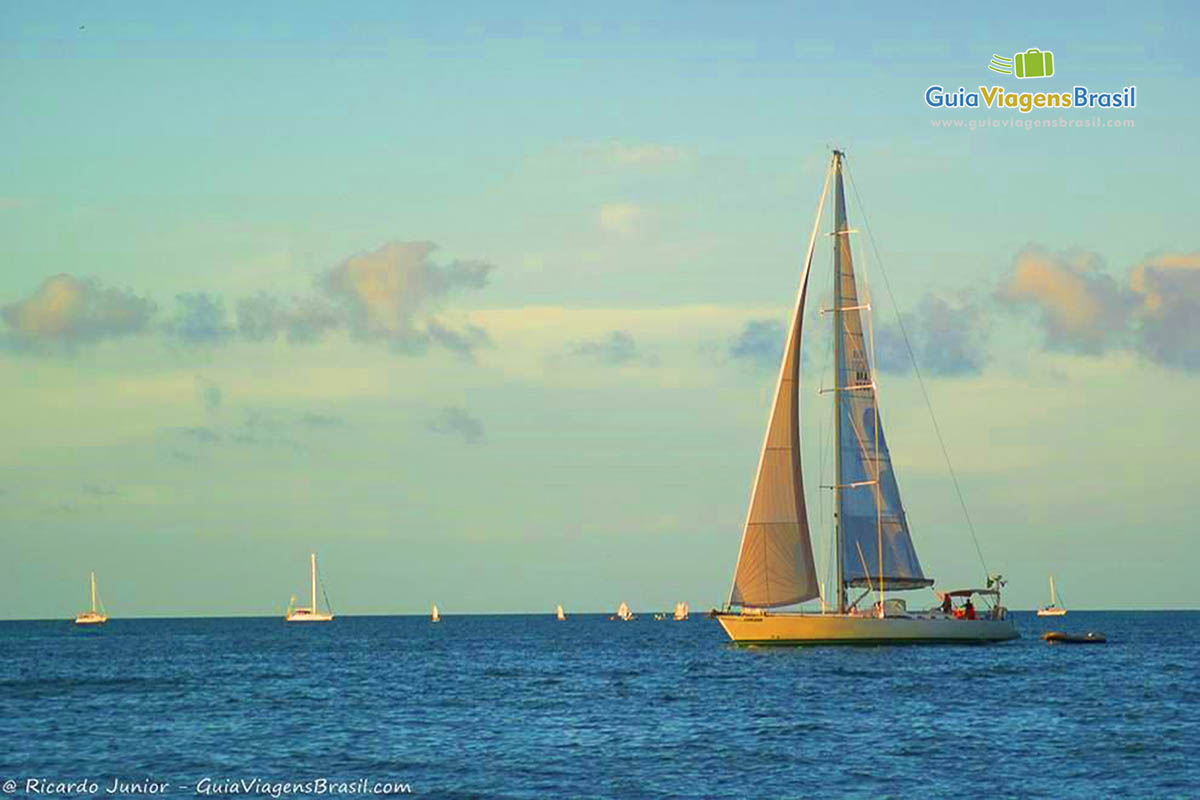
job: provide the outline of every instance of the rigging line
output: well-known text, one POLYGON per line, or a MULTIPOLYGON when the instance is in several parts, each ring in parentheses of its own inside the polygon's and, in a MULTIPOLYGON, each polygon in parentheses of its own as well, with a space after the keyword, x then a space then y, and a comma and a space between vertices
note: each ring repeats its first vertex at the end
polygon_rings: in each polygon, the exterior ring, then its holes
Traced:
MULTIPOLYGON (((326 604, 327 611, 331 614, 333 613, 331 605, 328 598, 326 588, 322 577, 317 579, 320 586, 322 594, 326 604)), ((316 609, 314 608, 312 613, 316 614, 316 609)))
POLYGON ((876 257, 878 268, 892 304, 898 326, 931 419, 934 430, 945 461, 973 543, 986 575, 990 575, 960 484, 952 463, 926 387, 892 289, 864 206, 851 173, 846 169, 859 211, 876 257))

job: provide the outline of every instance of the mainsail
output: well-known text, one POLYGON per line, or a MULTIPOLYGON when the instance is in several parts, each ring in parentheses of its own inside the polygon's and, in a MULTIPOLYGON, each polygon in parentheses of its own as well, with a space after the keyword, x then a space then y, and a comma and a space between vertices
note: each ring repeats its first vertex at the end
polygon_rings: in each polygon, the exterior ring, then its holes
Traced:
POLYGON ((767 608, 799 603, 819 596, 820 590, 814 565, 801 471, 799 428, 800 350, 803 312, 816 234, 828 186, 827 175, 803 269, 797 299, 787 337, 775 395, 753 488, 729 603, 733 605, 767 608))
POLYGON ((924 577, 909 532, 879 414, 868 344, 864 337, 861 309, 851 254, 844 195, 840 153, 835 155, 834 241, 836 353, 836 412, 838 416, 838 520, 842 574, 845 585, 890 589, 920 588, 934 583, 924 577))

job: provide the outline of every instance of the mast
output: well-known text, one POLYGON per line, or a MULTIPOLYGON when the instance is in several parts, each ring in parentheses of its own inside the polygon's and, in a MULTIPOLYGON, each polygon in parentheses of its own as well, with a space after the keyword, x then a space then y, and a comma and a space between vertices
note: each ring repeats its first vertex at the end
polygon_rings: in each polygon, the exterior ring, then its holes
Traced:
MULTIPOLYGON (((833 485, 834 528, 836 563, 836 613, 843 614, 846 610, 846 590, 843 572, 843 554, 840 512, 841 483, 842 479, 841 428, 842 424, 839 403, 840 364, 842 357, 842 312, 841 274, 842 268, 840 243, 835 240, 833 250, 834 286, 833 309, 834 401, 834 419, 835 467, 833 485)), ((835 176, 835 193, 833 212, 835 220, 833 236, 838 236, 838 209, 844 208, 842 173, 843 151, 833 150, 833 164, 835 176)))
POLYGON ((1049 578, 1050 590, 1051 602, 1051 606, 1057 606, 1057 600, 1054 579, 1052 575, 1049 578))
POLYGON ((91 604, 92 612, 94 615, 97 611, 96 588, 95 573, 91 572, 91 604))
POLYGON ((315 551, 310 554, 310 573, 311 595, 311 610, 313 614, 317 614, 316 586, 315 551))

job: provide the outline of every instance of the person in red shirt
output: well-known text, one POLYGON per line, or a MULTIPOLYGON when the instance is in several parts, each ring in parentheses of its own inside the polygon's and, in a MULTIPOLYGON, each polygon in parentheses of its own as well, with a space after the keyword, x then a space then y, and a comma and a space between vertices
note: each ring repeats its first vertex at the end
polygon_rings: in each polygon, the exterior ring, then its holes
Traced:
POLYGON ((966 619, 971 620, 977 619, 976 610, 970 598, 968 598, 964 606, 965 615, 966 619))

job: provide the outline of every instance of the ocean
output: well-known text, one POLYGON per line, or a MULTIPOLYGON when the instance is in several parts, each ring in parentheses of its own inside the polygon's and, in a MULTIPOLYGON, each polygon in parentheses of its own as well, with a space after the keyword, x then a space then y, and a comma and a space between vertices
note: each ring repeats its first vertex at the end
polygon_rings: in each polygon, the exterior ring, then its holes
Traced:
POLYGON ((574 615, 561 624, 550 615, 446 615, 438 625, 423 617, 340 617, 330 624, 288 625, 278 618, 113 620, 101 628, 78 629, 68 621, 0 622, 0 796, 300 797, 393 794, 447 798, 1200 798, 1200 612, 1074 612, 1049 620, 1017 612, 1021 640, 990 646, 734 649, 712 619, 610 621, 606 615, 574 615), (1108 645, 1048 646, 1038 636, 1047 629, 1105 632, 1108 645))

